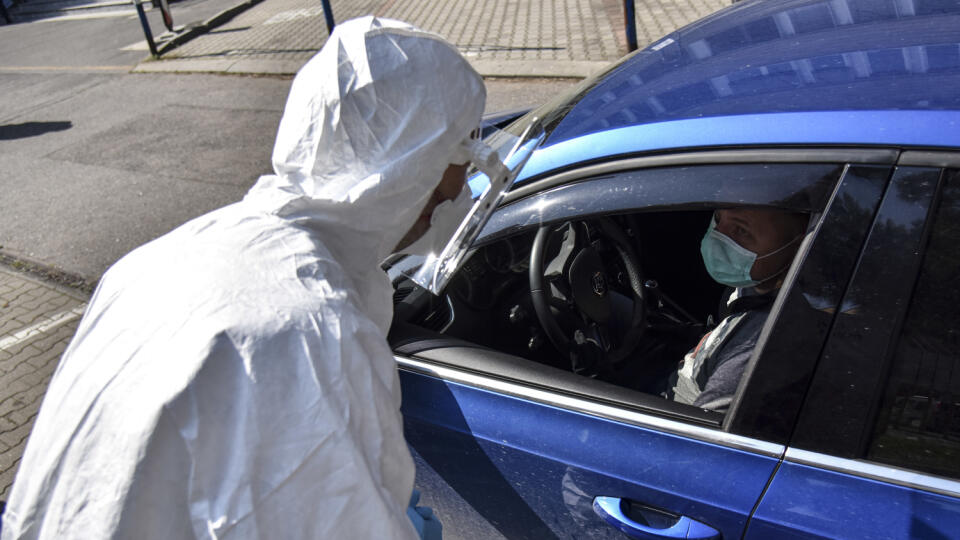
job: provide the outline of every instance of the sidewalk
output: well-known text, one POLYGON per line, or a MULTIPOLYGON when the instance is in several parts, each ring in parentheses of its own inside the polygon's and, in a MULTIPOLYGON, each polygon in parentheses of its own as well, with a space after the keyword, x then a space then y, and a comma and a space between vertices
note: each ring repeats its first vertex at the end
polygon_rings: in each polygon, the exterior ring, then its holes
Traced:
MULTIPOLYGON (((622 0, 492 0, 485 2, 470 0, 331 0, 335 21, 341 21, 368 14, 402 20, 442 35, 457 46, 482 76, 490 77, 586 77, 627 53, 622 0)), ((328 36, 320 0, 262 0, 224 24, 163 54, 160 60, 147 60, 135 68, 136 72, 201 72, 292 75, 321 47, 328 36)), ((728 5, 729 0, 636 0, 637 38, 641 48, 669 32, 728 5)))
POLYGON ((43 282, 0 265, 0 389, 0 500, 6 501, 29 433, 50 379, 81 318, 87 299, 86 295, 65 287, 43 282))

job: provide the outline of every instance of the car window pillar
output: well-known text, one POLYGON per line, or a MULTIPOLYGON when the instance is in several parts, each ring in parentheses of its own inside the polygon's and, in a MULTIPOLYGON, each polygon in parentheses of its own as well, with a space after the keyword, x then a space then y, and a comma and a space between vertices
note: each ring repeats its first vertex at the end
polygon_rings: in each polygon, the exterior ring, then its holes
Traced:
POLYGON ((786 445, 800 409, 813 372, 849 279, 890 175, 891 167, 886 165, 855 164, 847 167, 831 196, 815 231, 798 253, 799 259, 787 277, 762 333, 725 422, 724 428, 734 433, 786 445))
POLYGON ((919 270, 929 226, 928 218, 942 174, 938 167, 897 167, 887 189, 852 278, 841 303, 811 386, 791 444, 799 448, 847 458, 861 457, 867 441, 902 322, 919 270))

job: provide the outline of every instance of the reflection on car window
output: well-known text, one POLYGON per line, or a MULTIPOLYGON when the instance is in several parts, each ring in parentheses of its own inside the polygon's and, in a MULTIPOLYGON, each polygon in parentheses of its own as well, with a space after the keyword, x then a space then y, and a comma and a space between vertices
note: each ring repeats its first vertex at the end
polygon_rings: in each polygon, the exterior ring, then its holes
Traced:
POLYGON ((942 475, 960 477, 960 330, 955 323, 960 317, 960 252, 955 247, 960 244, 960 172, 954 171, 947 176, 923 263, 896 351, 883 405, 876 424, 876 431, 868 452, 870 459, 942 475))
POLYGON ((842 168, 831 164, 771 164, 751 163, 732 165, 708 165, 654 168, 629 171, 563 185, 505 206, 492 217, 480 235, 479 242, 484 243, 517 229, 574 218, 627 212, 638 209, 759 205, 777 207, 802 212, 818 211, 824 207, 842 168))

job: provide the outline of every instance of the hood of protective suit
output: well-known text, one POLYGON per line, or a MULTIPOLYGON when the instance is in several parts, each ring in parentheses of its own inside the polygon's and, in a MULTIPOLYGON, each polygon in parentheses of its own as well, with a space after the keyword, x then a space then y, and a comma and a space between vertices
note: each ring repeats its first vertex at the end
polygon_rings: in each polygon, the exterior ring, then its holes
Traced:
POLYGON ((323 50, 301 69, 293 83, 272 154, 275 175, 263 177, 246 197, 276 213, 319 229, 336 230, 336 237, 323 238, 328 247, 349 267, 370 268, 388 256, 417 219, 461 142, 479 125, 486 95, 482 80, 449 42, 399 21, 364 17, 339 25, 323 50))

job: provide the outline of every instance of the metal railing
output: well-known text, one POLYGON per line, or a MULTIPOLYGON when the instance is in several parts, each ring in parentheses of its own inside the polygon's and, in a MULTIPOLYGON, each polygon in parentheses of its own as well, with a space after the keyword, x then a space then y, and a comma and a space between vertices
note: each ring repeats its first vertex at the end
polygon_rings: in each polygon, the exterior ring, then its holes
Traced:
POLYGON ((132 0, 136 8, 140 22, 142 26, 148 46, 152 56, 156 58, 159 54, 147 19, 142 5, 141 0, 132 0))
MULTIPOLYGON (((628 51, 632 52, 638 49, 636 26, 635 0, 624 0, 624 29, 627 43, 628 51)), ((132 0, 137 10, 139 19, 143 28, 146 40, 152 56, 159 57, 159 53, 142 5, 141 0, 132 0)), ((322 7, 328 32, 332 33, 336 24, 331 5, 329 0, 321 0, 322 7)), ((166 0, 160 0, 159 4, 162 12, 164 23, 168 30, 173 31, 173 20, 166 0)), ((8 18, 4 9, 3 16, 8 18)), ((0 0, 0 7, 2 7, 2 0, 0 0)))
POLYGON ((333 29, 335 24, 333 13, 330 4, 329 0, 321 0, 324 15, 328 31, 328 34, 332 34, 333 29))
POLYGON ((5 5, 4 0, 0 0, 0 16, 5 20, 6 24, 12 24, 13 21, 5 5))
POLYGON ((624 0, 624 8, 625 30, 627 44, 629 53, 638 49, 635 13, 635 0, 624 0))
MULTIPOLYGON (((132 0, 135 7, 151 54, 154 58, 158 58, 162 51, 158 48, 148 21, 142 4, 142 0, 132 0)), ((173 18, 169 7, 168 0, 154 0, 153 5, 161 9, 163 22, 169 32, 167 36, 174 34, 173 38, 164 44, 164 50, 172 46, 176 46, 176 41, 178 32, 182 32, 183 27, 178 28, 174 27, 173 18)), ((329 33, 332 33, 335 23, 331 6, 329 0, 321 0, 322 7, 327 27, 329 33)), ((187 27, 192 26, 188 24, 187 27)))

